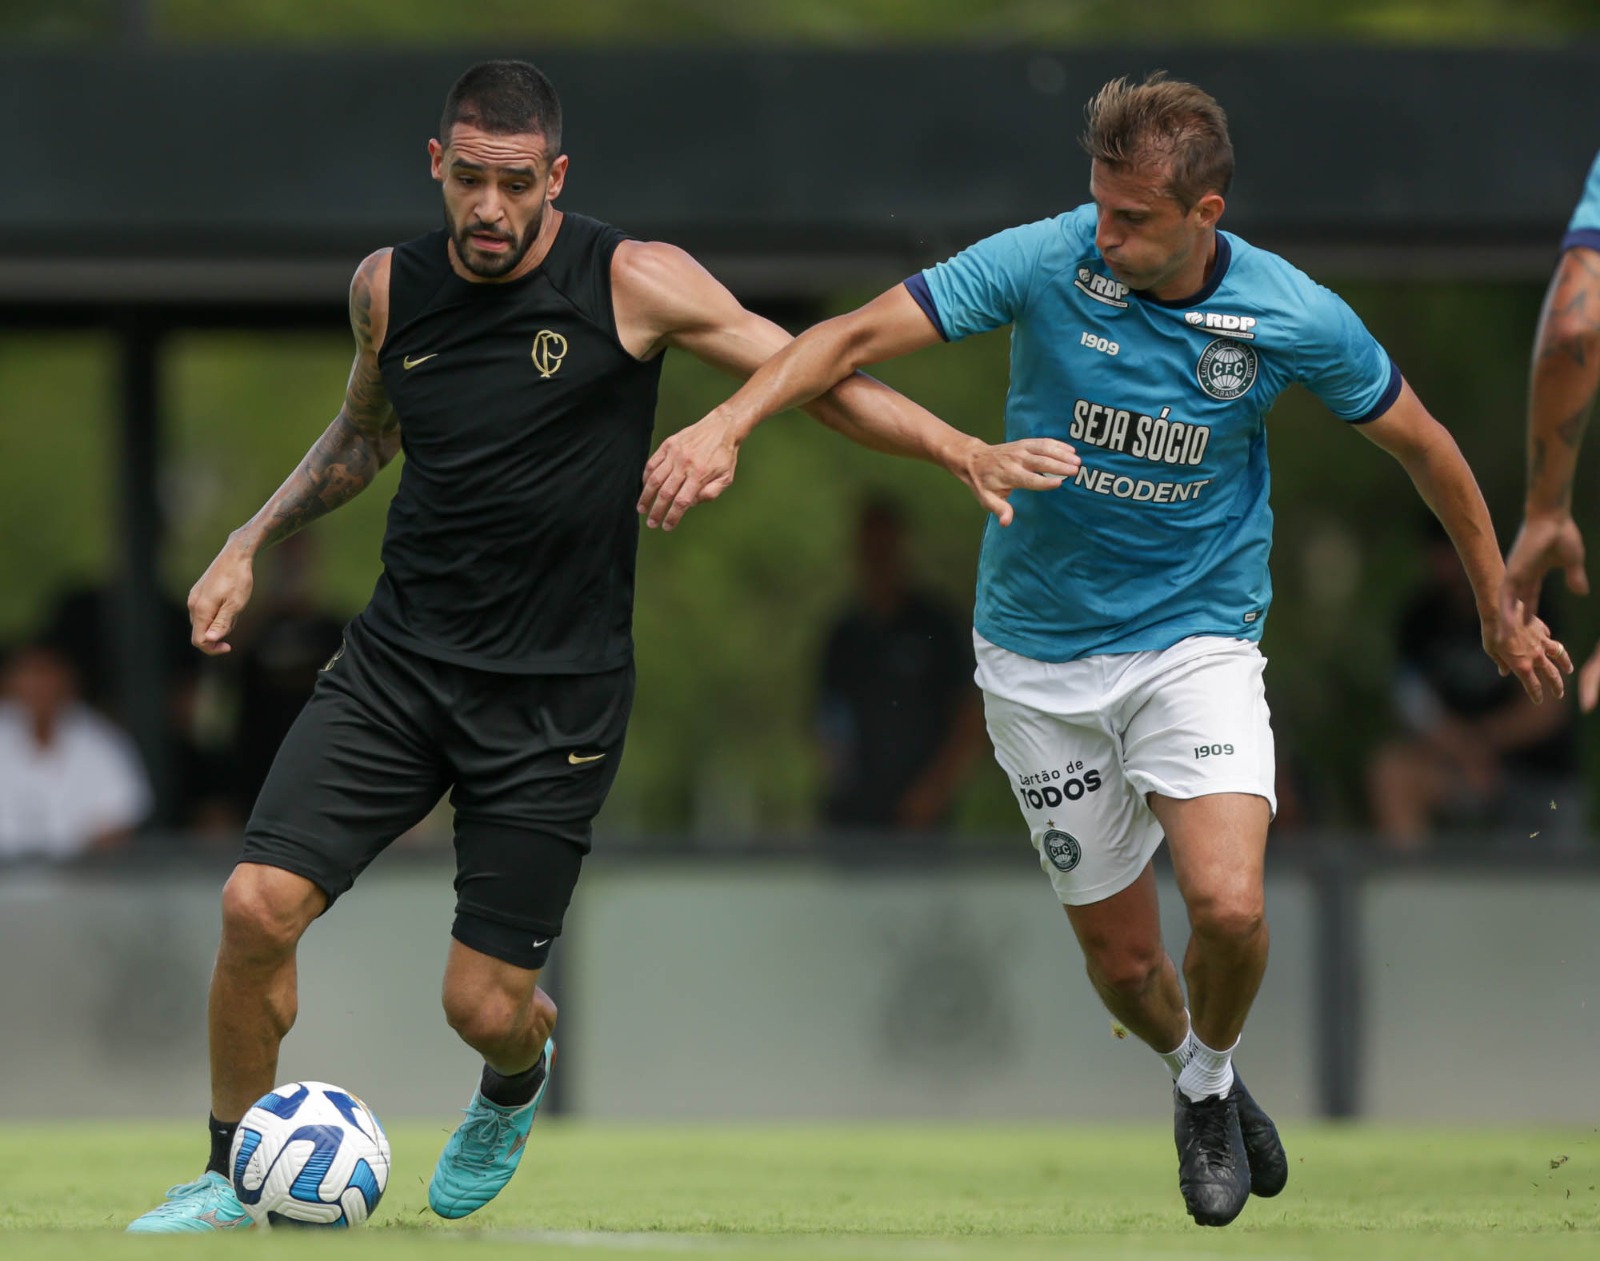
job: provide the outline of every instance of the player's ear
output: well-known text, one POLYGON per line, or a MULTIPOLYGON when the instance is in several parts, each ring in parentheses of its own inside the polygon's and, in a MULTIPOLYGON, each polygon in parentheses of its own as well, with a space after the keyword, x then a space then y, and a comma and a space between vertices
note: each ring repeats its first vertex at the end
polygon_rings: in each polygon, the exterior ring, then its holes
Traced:
POLYGON ((1215 227, 1225 208, 1225 202, 1221 194, 1213 191, 1206 194, 1195 204, 1194 211, 1199 217, 1200 226, 1207 228, 1215 227))
POLYGON ((427 146, 430 160, 430 168, 431 178, 438 183, 443 181, 443 146, 438 139, 430 139, 427 146))
POLYGON ((561 194, 569 162, 567 155, 563 154, 555 158, 551 165, 545 198, 547 202, 553 201, 561 194))

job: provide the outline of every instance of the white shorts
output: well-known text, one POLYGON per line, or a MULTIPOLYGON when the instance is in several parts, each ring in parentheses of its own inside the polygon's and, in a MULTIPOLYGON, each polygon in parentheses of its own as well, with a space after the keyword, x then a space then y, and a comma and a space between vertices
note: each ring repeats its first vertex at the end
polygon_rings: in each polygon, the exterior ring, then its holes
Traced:
POLYGON ((1264 658, 1253 642, 1217 637, 1192 637, 1164 650, 1100 655, 1063 663, 1040 662, 1005 650, 975 633, 976 679, 984 694, 987 723, 997 760, 1010 779, 1043 868, 1063 904, 1082 905, 1104 900, 1135 882, 1164 836, 1146 798, 1149 793, 1184 799, 1225 792, 1261 795, 1276 813, 1274 744, 1263 686, 1264 658))

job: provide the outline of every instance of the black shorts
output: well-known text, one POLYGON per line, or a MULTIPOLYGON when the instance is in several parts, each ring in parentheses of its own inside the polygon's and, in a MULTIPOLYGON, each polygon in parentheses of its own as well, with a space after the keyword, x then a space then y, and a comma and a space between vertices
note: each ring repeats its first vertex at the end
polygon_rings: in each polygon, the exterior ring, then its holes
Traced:
POLYGON ((384 640, 356 622, 347 627, 344 645, 319 676, 312 696, 284 739, 247 825, 241 860, 289 870, 314 882, 333 902, 386 846, 425 817, 448 789, 454 810, 457 908, 452 936, 473 949, 525 968, 542 968, 563 919, 592 837, 592 822, 617 775, 634 688, 634 667, 587 675, 505 675, 434 660, 384 640))

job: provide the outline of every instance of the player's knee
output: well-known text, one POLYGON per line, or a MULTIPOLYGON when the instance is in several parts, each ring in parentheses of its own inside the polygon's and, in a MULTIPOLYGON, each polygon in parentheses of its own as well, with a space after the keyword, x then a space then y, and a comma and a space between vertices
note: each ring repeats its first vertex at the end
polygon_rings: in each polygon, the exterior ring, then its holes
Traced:
POLYGON ((304 931, 324 903, 321 894, 303 878, 268 868, 242 865, 234 870, 222 892, 223 943, 252 957, 274 958, 292 953, 304 931))
POLYGON ((1164 959, 1164 952, 1159 944, 1151 946, 1122 944, 1117 947, 1093 951, 1086 954, 1089 975, 1099 990, 1134 999, 1147 992, 1157 979, 1164 959))
POLYGON ((1265 922, 1263 901, 1259 890, 1239 889, 1218 892, 1190 900, 1189 911, 1191 929, 1196 936, 1204 940, 1219 942, 1237 942, 1249 940, 1263 929, 1265 922))
POLYGON ((489 1054, 517 1040, 525 1016, 509 995, 495 990, 471 992, 453 989, 444 995, 444 1008, 447 1022, 462 1040, 482 1054, 489 1054))

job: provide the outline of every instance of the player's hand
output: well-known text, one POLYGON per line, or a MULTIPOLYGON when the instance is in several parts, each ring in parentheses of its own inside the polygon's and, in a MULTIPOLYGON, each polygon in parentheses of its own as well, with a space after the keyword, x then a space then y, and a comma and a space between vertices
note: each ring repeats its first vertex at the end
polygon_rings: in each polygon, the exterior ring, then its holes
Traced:
POLYGON ((1076 476, 1081 462, 1074 448, 1062 441, 1048 438, 1031 438, 995 445, 978 443, 968 458, 963 477, 982 506, 996 517, 1001 526, 1009 526, 1015 513, 1008 497, 1014 489, 1045 491, 1059 488, 1066 479, 1076 476))
POLYGON ((637 506, 650 528, 673 529, 690 507, 715 499, 732 483, 740 444, 729 424, 715 411, 665 440, 650 459, 645 468, 643 492, 637 506))
POLYGON ((253 557, 250 552, 230 542, 223 548, 191 590, 187 603, 191 621, 191 643, 206 655, 222 655, 232 650, 227 638, 253 591, 253 557))
POLYGON ((1511 617, 1514 604, 1520 603, 1524 616, 1537 612, 1540 590, 1545 575, 1553 569, 1562 569, 1569 590, 1577 595, 1588 595, 1589 587, 1584 564, 1585 556, 1581 532, 1568 512, 1527 516, 1507 557, 1502 617, 1511 617))
POLYGON ((1564 676, 1573 673, 1572 660, 1566 648, 1552 637, 1545 623, 1518 603, 1509 610, 1509 617, 1501 613, 1484 615, 1482 620, 1484 649, 1495 662, 1502 676, 1515 675, 1532 701, 1540 704, 1547 692, 1559 700, 1564 694, 1564 676))

